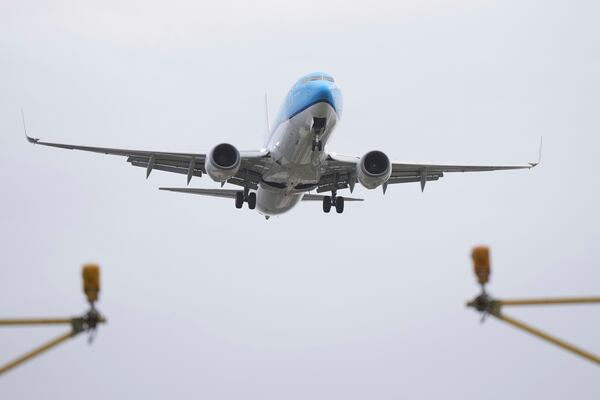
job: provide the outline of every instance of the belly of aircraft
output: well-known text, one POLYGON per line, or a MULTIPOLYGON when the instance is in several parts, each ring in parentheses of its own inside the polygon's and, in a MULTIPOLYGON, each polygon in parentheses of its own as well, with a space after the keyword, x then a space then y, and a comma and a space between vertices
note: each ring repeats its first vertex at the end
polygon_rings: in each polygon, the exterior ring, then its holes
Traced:
POLYGON ((290 192, 286 190, 282 190, 267 188, 261 186, 257 192, 257 202, 256 207, 261 214, 270 216, 273 215, 278 215, 286 212, 292 209, 301 199, 303 195, 302 194, 290 192))

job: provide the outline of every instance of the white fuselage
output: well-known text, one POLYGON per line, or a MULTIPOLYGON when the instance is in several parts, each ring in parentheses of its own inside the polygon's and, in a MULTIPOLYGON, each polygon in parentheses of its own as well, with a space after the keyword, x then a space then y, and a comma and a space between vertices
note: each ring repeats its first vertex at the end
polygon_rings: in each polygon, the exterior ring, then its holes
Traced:
POLYGON ((257 193, 257 208, 260 213, 266 215, 276 215, 288 211, 296 205, 308 191, 315 188, 321 176, 321 166, 327 156, 325 151, 313 151, 312 145, 314 139, 313 124, 314 118, 326 118, 325 126, 319 137, 324 147, 338 121, 338 115, 332 106, 326 102, 319 102, 298 113, 291 118, 284 121, 274 128, 267 147, 274 161, 273 166, 265 172, 257 193))

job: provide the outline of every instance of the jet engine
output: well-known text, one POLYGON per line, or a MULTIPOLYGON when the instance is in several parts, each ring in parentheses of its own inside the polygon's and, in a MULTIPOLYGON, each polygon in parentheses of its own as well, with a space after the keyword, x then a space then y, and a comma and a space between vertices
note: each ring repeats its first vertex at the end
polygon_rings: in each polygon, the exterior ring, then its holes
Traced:
POLYGON ((223 143, 214 147, 207 156, 205 162, 205 169, 209 176, 216 182, 223 182, 234 176, 238 172, 241 162, 240 152, 232 145, 227 143, 223 143))
POLYGON ((387 182, 391 175, 391 163, 386 154, 380 151, 370 151, 361 158, 358 166, 357 177, 361 184, 368 189, 373 189, 387 182))

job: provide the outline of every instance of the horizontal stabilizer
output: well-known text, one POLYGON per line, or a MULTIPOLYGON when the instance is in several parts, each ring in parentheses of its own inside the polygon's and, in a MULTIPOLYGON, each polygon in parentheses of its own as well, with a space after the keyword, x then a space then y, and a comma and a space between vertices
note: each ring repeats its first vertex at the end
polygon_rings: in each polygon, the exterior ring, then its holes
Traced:
MULTIPOLYGON (((236 193, 240 190, 228 189, 214 189, 192 188, 178 188, 160 187, 159 189, 161 190, 177 192, 200 195, 216 197, 228 198, 235 199, 236 193)), ((309 194, 305 194, 302 199, 304 201, 322 201, 325 196, 323 195, 309 194)), ((364 199, 347 197, 343 196, 345 201, 364 201, 364 199)))
MULTIPOLYGON (((322 201, 324 197, 328 197, 330 196, 311 194, 305 194, 302 199, 302 201, 322 201)), ((353 198, 344 196, 344 201, 364 201, 364 199, 358 198, 353 198)))
POLYGON ((193 194, 208 196, 216 197, 229 198, 235 199, 236 193, 240 192, 239 190, 227 189, 213 189, 191 188, 176 188, 160 187, 159 190, 161 190, 177 192, 193 194))

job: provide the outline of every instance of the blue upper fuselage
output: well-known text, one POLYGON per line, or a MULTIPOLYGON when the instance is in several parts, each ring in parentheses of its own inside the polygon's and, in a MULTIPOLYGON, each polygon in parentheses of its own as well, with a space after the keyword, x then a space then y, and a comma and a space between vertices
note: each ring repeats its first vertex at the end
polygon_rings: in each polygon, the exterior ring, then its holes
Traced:
POLYGON ((297 81, 287 95, 282 106, 279 114, 273 126, 274 130, 283 122, 293 117, 299 113, 318 103, 327 103, 334 109, 337 115, 338 119, 341 117, 343 105, 341 92, 331 75, 320 72, 315 72, 304 76, 297 81))

